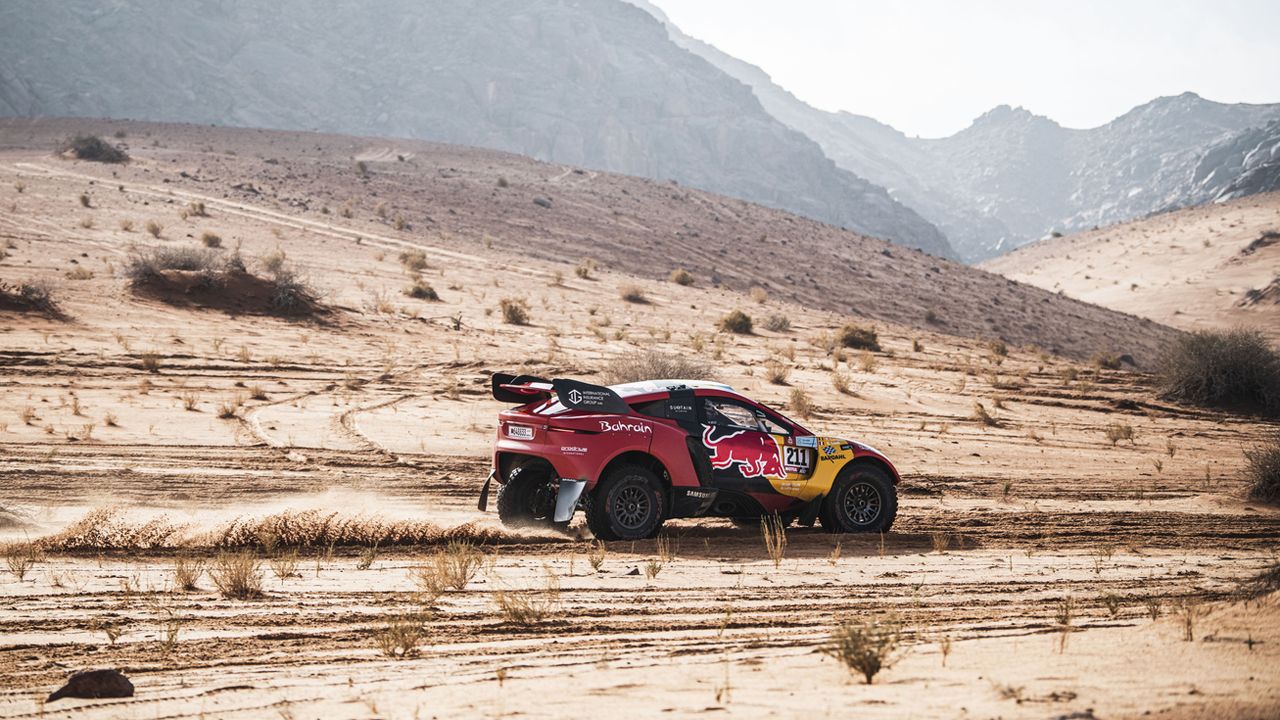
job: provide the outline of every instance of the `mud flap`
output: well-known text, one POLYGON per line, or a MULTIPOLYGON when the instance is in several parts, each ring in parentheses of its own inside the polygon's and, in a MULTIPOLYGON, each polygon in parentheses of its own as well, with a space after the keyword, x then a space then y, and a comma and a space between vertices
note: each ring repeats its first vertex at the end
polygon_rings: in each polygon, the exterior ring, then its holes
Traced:
POLYGON ((797 522, 802 526, 807 527, 812 527, 816 520, 825 498, 825 494, 820 494, 807 504, 802 511, 797 522))
POLYGON ((571 519, 577 507, 578 502, 585 488, 586 480, 571 480, 562 478, 559 482, 559 487, 553 519, 554 522, 566 522, 571 519))
POLYGON ((488 499, 491 483, 496 475, 496 469, 490 471, 490 473, 482 486, 477 505, 478 509, 483 512, 487 510, 488 499))

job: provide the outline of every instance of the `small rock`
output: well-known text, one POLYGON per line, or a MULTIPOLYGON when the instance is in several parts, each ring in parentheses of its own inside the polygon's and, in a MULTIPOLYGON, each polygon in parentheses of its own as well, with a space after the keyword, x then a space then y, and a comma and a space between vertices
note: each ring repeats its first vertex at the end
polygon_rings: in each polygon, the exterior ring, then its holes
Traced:
POLYGON ((550 199, 541 196, 533 197, 533 203, 541 207, 550 209, 552 207, 552 203, 550 199))
POLYGON ((630 571, 625 574, 631 576, 636 576, 640 575, 640 569, 637 567, 630 569, 630 571))
POLYGON ((65 697, 80 698, 113 698, 132 697, 134 693, 134 686, 122 673, 113 669, 101 669, 74 673, 64 686, 50 694, 46 702, 51 702, 65 697))

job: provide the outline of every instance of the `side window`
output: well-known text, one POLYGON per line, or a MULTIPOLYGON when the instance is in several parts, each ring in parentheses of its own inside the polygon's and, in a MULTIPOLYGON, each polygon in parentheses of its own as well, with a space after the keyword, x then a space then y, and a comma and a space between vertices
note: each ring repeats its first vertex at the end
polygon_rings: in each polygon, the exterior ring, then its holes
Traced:
POLYGON ((637 404, 632 407, 636 412, 647 416, 661 418, 667 417, 666 410, 667 401, 664 399, 637 404))
POLYGON ((792 430, 766 414, 758 413, 758 418, 759 424, 767 433, 778 435, 792 435, 792 430))
POLYGON ((706 420, 709 424, 755 430, 761 430, 756 415, 751 409, 732 401, 719 398, 705 398, 703 407, 706 420))

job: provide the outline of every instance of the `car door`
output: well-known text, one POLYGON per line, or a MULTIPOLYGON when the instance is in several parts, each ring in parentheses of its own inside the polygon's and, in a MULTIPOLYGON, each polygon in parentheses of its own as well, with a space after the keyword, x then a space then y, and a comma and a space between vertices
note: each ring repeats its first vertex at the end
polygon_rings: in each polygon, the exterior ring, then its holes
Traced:
POLYGON ((778 492, 775 483, 785 482, 788 476, 783 450, 785 446, 761 424, 761 416, 756 409, 745 403, 732 398, 705 396, 700 398, 699 410, 702 433, 702 443, 708 454, 712 469, 713 485, 721 489, 748 492, 778 492))

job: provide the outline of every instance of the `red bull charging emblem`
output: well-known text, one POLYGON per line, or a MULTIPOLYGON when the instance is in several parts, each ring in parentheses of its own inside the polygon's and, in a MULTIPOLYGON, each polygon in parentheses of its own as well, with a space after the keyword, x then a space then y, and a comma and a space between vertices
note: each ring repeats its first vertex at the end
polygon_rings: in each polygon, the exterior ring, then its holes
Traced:
POLYGON ((744 478, 759 477, 783 478, 787 475, 777 444, 771 436, 761 433, 744 430, 724 431, 714 426, 705 426, 703 434, 703 443, 710 453, 711 464, 714 469, 723 470, 737 464, 739 471, 744 478))

